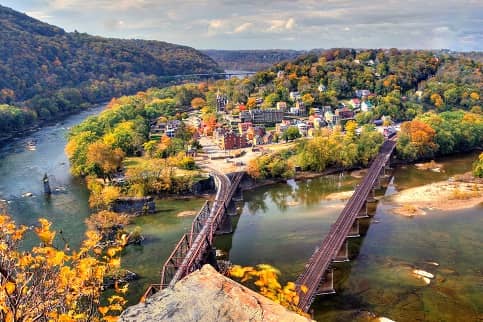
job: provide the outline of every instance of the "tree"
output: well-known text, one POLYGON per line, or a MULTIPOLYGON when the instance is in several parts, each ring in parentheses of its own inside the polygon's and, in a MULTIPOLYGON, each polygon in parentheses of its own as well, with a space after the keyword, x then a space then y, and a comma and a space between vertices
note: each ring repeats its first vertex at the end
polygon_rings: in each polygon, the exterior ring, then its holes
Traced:
MULTIPOLYGON (((21 246, 25 233, 30 229, 24 226, 17 226, 8 215, 0 215, 0 320, 8 322, 25 321, 110 321, 115 319, 114 315, 120 314, 126 301, 122 296, 114 295, 109 298, 107 306, 100 306, 100 300, 104 278, 108 272, 119 267, 120 263, 119 253, 123 246, 111 247, 104 251, 97 246, 102 237, 95 232, 89 230, 85 233, 86 238, 78 251, 70 251, 67 245, 62 249, 54 247, 54 240, 57 233, 51 229, 51 223, 44 219, 39 219, 39 225, 33 229, 41 244, 30 249, 25 249, 21 246)), ((116 287, 119 293, 125 293, 128 289, 116 287)))
POLYGON ((483 153, 481 153, 477 159, 473 164, 473 175, 476 177, 483 178, 483 153))
POLYGON ((90 207, 98 209, 110 209, 111 205, 116 199, 120 197, 121 191, 119 187, 115 186, 106 186, 100 183, 93 177, 89 177, 85 180, 87 181, 87 186, 90 192, 89 201, 90 207))
POLYGON ((257 104, 256 102, 256 98, 254 97, 249 97, 247 101, 246 106, 248 109, 252 109, 256 108, 257 104))
POLYGON ((345 137, 347 141, 351 141, 355 138, 356 134, 356 130, 358 126, 358 125, 355 121, 351 120, 349 120, 345 125, 345 133, 346 131, 345 137))
POLYGON ((272 108, 274 107, 276 102, 279 101, 279 97, 276 93, 272 93, 270 94, 264 98, 264 100, 262 104, 262 108, 272 108))
POLYGON ((441 97, 438 93, 433 93, 430 98, 431 100, 435 106, 435 107, 439 109, 442 108, 444 103, 442 98, 441 97))
POLYGON ((201 97, 197 97, 191 100, 191 106, 196 109, 200 109, 202 107, 206 105, 206 101, 202 98, 201 97))
POLYGON ((149 157, 153 157, 156 151, 158 144, 158 142, 154 140, 152 140, 145 142, 143 145, 144 150, 148 153, 149 157))
MULTIPOLYGON (((309 317, 309 315, 298 308, 299 298, 296 289, 295 283, 289 281, 283 288, 278 279, 279 274, 280 276, 280 271, 269 265, 265 264, 260 264, 255 267, 242 267, 238 265, 234 265, 229 272, 230 276, 240 279, 243 282, 254 280, 254 285, 258 287, 260 294, 305 317, 309 317)), ((303 284, 301 287, 302 292, 307 292, 307 287, 303 284)))
POLYGON ((302 101, 307 108, 310 108, 313 104, 315 100, 311 94, 309 93, 305 94, 301 97, 302 101))
POLYGON ((397 145, 398 152, 404 159, 411 160, 433 157, 438 149, 439 147, 435 141, 436 132, 431 126, 419 120, 412 120, 414 121, 404 122, 401 126, 401 133, 397 145))
POLYGON ((91 215, 85 221, 88 229, 92 231, 96 231, 100 234, 102 238, 101 240, 107 242, 114 242, 119 241, 121 236, 118 236, 118 234, 124 227, 130 223, 130 217, 125 214, 121 214, 109 211, 103 210, 98 212, 91 215))
POLYGON ((101 141, 97 141, 89 145, 87 152, 87 161, 94 165, 96 174, 100 177, 106 178, 110 179, 111 177, 117 170, 122 165, 122 161, 124 157, 124 153, 121 149, 117 148, 113 149, 109 146, 101 141))
POLYGON ((301 137, 298 127, 294 126, 290 126, 289 128, 282 133, 282 139, 284 139, 286 141, 293 140, 301 137))

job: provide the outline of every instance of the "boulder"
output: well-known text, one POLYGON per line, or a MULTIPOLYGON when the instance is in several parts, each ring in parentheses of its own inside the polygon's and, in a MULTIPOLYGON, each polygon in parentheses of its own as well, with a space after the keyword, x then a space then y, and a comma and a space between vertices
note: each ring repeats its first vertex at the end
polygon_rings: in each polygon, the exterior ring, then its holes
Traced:
POLYGON ((120 317, 119 322, 160 321, 265 321, 282 322, 286 321, 305 322, 310 320, 295 313, 230 279, 220 274, 210 265, 206 265, 200 270, 192 273, 177 283, 173 289, 165 289, 155 294, 144 302, 127 308, 120 317))

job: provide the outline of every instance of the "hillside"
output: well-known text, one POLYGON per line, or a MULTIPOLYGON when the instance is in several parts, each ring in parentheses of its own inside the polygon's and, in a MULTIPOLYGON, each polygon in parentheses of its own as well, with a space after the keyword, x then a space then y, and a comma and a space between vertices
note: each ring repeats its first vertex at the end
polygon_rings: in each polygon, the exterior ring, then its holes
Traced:
POLYGON ((275 50, 203 50, 201 51, 214 60, 225 70, 235 70, 258 71, 272 66, 272 65, 283 61, 295 59, 297 57, 306 53, 305 51, 289 50, 275 50))
POLYGON ((47 24, 0 5, 0 76, 0 103, 22 106, 26 105, 35 112, 40 119, 54 118, 60 114, 74 111, 87 103, 94 103, 107 100, 114 96, 133 93, 150 86, 157 85, 166 80, 163 76, 169 75, 219 71, 219 67, 212 59, 193 48, 157 41, 110 39, 75 32, 69 33, 58 27, 47 24))

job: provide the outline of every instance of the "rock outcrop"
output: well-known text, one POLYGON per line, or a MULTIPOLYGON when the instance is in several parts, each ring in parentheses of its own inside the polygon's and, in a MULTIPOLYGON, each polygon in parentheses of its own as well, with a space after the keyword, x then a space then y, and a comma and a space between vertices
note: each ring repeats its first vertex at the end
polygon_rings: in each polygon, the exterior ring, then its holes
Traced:
POLYGON ((126 309, 120 317, 120 322, 160 321, 266 321, 281 322, 285 321, 306 322, 310 320, 295 313, 220 274, 210 265, 205 265, 202 269, 191 274, 176 284, 173 289, 166 289, 147 299, 145 303, 141 303, 126 309))

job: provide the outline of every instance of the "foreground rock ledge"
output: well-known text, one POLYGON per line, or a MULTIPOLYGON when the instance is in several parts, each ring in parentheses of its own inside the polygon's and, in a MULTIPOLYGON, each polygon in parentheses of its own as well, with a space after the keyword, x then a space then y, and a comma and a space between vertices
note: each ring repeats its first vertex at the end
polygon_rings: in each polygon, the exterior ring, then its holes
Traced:
POLYGON ((290 311, 266 298, 218 273, 211 265, 205 265, 202 269, 191 274, 176 284, 174 289, 166 289, 156 294, 142 303, 127 308, 121 316, 119 321, 129 322, 148 321, 271 321, 275 322, 286 321, 294 321, 306 322, 310 320, 290 311))

